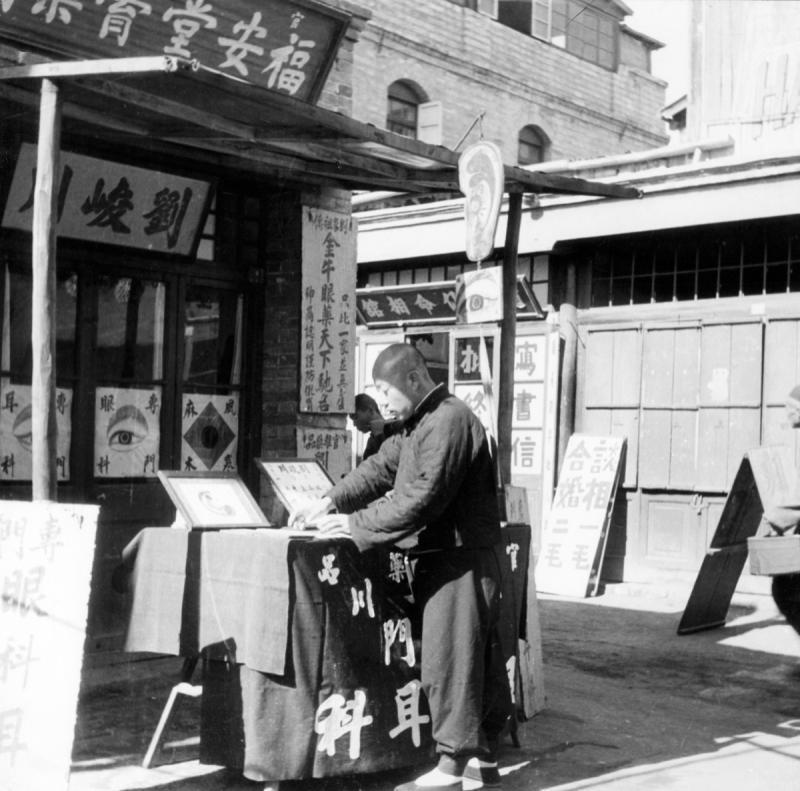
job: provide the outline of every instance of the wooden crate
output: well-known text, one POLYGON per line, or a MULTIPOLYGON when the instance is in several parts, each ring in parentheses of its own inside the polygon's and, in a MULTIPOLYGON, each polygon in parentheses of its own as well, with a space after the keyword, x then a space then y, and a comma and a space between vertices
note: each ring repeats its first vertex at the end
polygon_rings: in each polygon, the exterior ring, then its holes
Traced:
POLYGON ((784 536, 753 537, 748 538, 750 573, 756 575, 772 575, 792 573, 800 573, 800 535, 793 534, 784 536))

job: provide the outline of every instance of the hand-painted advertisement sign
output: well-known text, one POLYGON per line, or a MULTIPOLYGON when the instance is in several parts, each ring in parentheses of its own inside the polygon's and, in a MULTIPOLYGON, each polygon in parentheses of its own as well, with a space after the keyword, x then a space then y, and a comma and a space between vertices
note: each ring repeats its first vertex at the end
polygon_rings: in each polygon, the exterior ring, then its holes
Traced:
POLYGON ((302 295, 301 320, 301 376, 300 411, 316 413, 348 413, 353 410, 355 369, 354 358, 355 333, 356 223, 351 215, 313 208, 304 207, 302 227, 302 295))
POLYGON ((543 532, 541 549, 536 568, 537 591, 579 597, 596 593, 609 524, 620 474, 620 462, 625 441, 622 437, 575 434, 570 437, 555 495, 543 532))
POLYGON ((316 101, 349 21, 345 14, 321 5, 275 0, 228 0, 224 3, 199 0, 5 0, 0 5, 0 28, 12 39, 47 48, 63 56, 115 58, 160 54, 197 62, 210 69, 307 101, 316 101))
MULTIPOLYGON (((60 154, 60 176, 57 198, 57 232, 59 236, 93 242, 113 244, 165 253, 188 255, 193 252, 204 221, 211 183, 67 152, 60 154)), ((36 146, 23 142, 17 161, 2 222, 3 227, 28 231, 32 229, 34 187, 36 174, 36 146)))

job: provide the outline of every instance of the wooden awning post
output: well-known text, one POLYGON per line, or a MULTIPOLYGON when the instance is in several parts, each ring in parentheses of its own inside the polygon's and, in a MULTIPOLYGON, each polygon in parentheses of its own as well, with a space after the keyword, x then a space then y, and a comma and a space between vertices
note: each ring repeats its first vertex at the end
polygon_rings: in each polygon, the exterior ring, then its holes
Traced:
POLYGON ((60 145, 61 107, 58 86, 50 79, 42 79, 37 160, 34 196, 32 235, 32 417, 32 493, 34 501, 57 499, 56 457, 57 453, 55 342, 56 272, 57 177, 60 145))
POLYGON ((498 455, 500 475, 503 485, 511 483, 511 433, 513 406, 517 289, 517 265, 519 237, 521 222, 522 192, 510 192, 509 197, 503 264, 503 316, 500 335, 500 361, 498 407, 498 455))

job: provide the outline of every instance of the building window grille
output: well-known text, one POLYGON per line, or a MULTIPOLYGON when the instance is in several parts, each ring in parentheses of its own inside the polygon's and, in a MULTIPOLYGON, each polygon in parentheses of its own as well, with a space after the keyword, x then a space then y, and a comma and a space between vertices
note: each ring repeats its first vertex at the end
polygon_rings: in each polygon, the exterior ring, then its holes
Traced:
POLYGON ((791 224, 781 221, 740 225, 729 233, 722 228, 712 232, 691 230, 681 234, 648 234, 646 238, 601 242, 594 252, 590 252, 591 270, 591 286, 590 305, 594 307, 688 301, 797 292, 800 288, 800 234, 793 230, 791 224))

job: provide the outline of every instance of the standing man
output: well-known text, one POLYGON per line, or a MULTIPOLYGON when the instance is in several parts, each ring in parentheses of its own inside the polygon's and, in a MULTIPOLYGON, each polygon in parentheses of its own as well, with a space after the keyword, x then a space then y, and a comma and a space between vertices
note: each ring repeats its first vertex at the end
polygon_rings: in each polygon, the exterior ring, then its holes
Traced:
POLYGON ((392 421, 385 421, 377 404, 373 398, 365 393, 360 393, 355 396, 354 412, 349 415, 356 429, 362 433, 370 433, 362 457, 362 461, 375 454, 385 439, 397 430, 396 422, 392 421))
POLYGON ((501 536, 492 459, 483 426, 466 405, 433 382, 421 354, 413 346, 401 343, 389 346, 379 354, 372 371, 374 383, 386 405, 385 412, 404 423, 401 431, 385 441, 377 452, 336 484, 324 497, 291 516, 289 527, 315 521, 323 537, 350 536, 361 551, 390 544, 406 551, 413 574, 413 594, 422 611, 421 683, 429 704, 438 765, 414 781, 400 785, 395 791, 457 791, 465 778, 478 782, 473 787, 498 787, 497 750, 499 736, 511 712, 510 691, 496 630, 499 609, 501 536), (392 499, 373 502, 393 488, 392 499), (335 507, 340 513, 321 517, 335 507))

